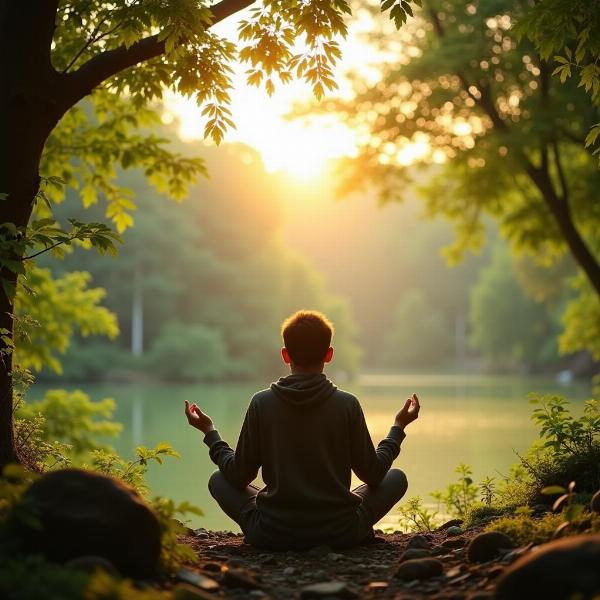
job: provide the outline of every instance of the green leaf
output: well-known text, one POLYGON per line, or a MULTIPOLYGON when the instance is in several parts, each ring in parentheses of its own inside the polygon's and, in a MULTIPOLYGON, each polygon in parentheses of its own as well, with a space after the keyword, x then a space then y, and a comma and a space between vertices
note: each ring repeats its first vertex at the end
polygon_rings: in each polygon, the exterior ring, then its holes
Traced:
POLYGON ((558 485, 553 485, 551 486, 547 486, 542 489, 541 493, 544 495, 551 495, 564 494, 568 491, 563 487, 558 485))

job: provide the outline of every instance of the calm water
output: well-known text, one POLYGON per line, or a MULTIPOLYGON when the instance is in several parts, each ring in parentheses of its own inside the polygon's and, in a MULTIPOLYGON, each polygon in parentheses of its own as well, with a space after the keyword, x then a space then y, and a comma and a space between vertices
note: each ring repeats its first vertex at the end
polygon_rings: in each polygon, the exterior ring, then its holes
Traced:
MULTIPOLYGON (((343 387, 356 394, 361 400, 375 445, 385 435, 404 399, 414 392, 419 394, 422 406, 420 420, 410 426, 400 455, 394 465, 406 471, 409 482, 409 495, 427 496, 430 491, 441 488, 454 478, 453 470, 461 461, 472 465, 476 479, 506 471, 516 458, 514 451, 524 451, 537 433, 529 417, 531 410, 527 395, 530 391, 561 393, 581 406, 591 391, 583 384, 560 385, 549 379, 469 376, 430 375, 364 376, 357 382, 343 387)), ((183 413, 183 399, 198 403, 213 419, 223 438, 234 446, 250 396, 264 384, 189 385, 118 384, 79 385, 95 400, 111 396, 117 403, 116 419, 125 425, 122 434, 113 444, 122 455, 130 457, 135 446, 142 444, 149 446, 167 440, 181 455, 181 459, 168 459, 163 467, 151 466, 148 478, 153 493, 169 496, 177 500, 189 500, 204 509, 205 517, 193 519, 193 525, 216 529, 234 529, 234 524, 218 511, 206 488, 206 481, 214 467, 202 442, 202 434, 188 426, 183 413)), ((32 399, 41 398, 46 388, 40 384, 32 389, 32 399)), ((393 524, 393 514, 386 524, 393 524)))

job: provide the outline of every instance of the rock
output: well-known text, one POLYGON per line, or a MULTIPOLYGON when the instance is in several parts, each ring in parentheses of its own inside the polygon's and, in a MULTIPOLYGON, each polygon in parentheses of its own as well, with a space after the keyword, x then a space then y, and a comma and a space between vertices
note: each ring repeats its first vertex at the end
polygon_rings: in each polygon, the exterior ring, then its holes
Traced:
POLYGON ((600 490, 594 494, 594 495, 591 500, 590 505, 591 510, 596 513, 600 514, 600 490))
POLYGON ((346 557, 342 554, 337 553, 333 552, 330 552, 327 556, 328 559, 334 561, 339 561, 344 559, 346 557))
POLYGON ((216 562, 215 562, 210 561, 203 564, 202 567, 205 571, 214 572, 220 572, 221 568, 221 564, 216 562))
POLYGON ((466 543, 465 538, 461 537, 452 537, 443 541, 440 546, 445 549, 449 549, 462 548, 466 543))
POLYGON ((188 584, 178 584, 174 589, 173 600, 214 600, 215 596, 212 594, 199 589, 192 586, 188 584))
POLYGON ((331 597, 347 599, 357 598, 358 594, 349 587, 347 583, 340 581, 329 581, 310 585, 305 587, 301 590, 300 597, 303 600, 317 599, 331 597))
POLYGON ((460 526, 465 522, 461 519, 452 519, 442 524, 438 529, 438 531, 446 530, 451 527, 456 526, 460 526))
POLYGON ((446 535, 450 537, 458 536, 463 534, 464 532, 462 528, 458 526, 454 525, 449 527, 446 530, 446 535))
POLYGON ((389 583, 385 581, 372 581, 374 582, 369 582, 366 587, 368 591, 381 591, 385 590, 389 587, 389 583))
POLYGON ((292 567, 287 567, 282 571, 283 575, 287 577, 288 576, 294 575, 295 571, 296 570, 292 567))
POLYGON ((511 565, 499 579, 495 596, 496 600, 529 600, 533 598, 543 598, 560 600, 577 597, 588 598, 600 593, 600 534, 582 535, 558 540, 542 545, 534 552, 528 554, 511 565))
POLYGON ((181 581, 206 591, 217 591, 220 587, 218 582, 211 578, 191 570, 185 569, 180 569, 176 575, 177 579, 181 581))
POLYGON ((408 560, 419 558, 429 557, 431 555, 429 550, 420 548, 407 548, 401 556, 399 560, 401 562, 408 560))
POLYGON ((426 549, 430 548, 430 542, 425 536, 421 535, 414 535, 409 541, 406 548, 411 548, 426 549))
POLYGON ((35 511, 39 519, 40 527, 34 527, 20 519, 17 525, 18 533, 27 552, 44 554, 50 560, 61 562, 78 557, 92 555, 102 557, 112 562, 121 574, 136 578, 150 577, 155 573, 161 550, 161 532, 157 517, 134 489, 115 479, 96 473, 79 469, 65 469, 48 473, 33 483, 23 495, 23 502, 35 511))
POLYGON ((493 531, 481 533, 474 537, 469 544, 467 548, 467 558, 469 562, 485 562, 493 559, 500 554, 502 550, 507 550, 514 547, 512 540, 504 533, 493 531))
POLYGON ((443 566, 442 562, 434 558, 420 558, 408 560, 400 564, 394 576, 404 581, 410 581, 418 579, 428 579, 443 574, 443 566))
POLYGON ((260 589, 262 586, 251 573, 242 569, 223 567, 222 572, 224 585, 234 588, 240 588, 248 590, 256 589, 260 589))
POLYGON ((98 570, 102 570, 113 577, 117 578, 119 577, 119 573, 112 562, 101 556, 88 555, 86 556, 81 556, 70 560, 66 562, 66 566, 70 568, 92 574, 98 570))
POLYGON ((332 553, 332 547, 325 545, 321 545, 315 547, 307 551, 308 556, 315 558, 321 558, 328 555, 328 554, 332 553))

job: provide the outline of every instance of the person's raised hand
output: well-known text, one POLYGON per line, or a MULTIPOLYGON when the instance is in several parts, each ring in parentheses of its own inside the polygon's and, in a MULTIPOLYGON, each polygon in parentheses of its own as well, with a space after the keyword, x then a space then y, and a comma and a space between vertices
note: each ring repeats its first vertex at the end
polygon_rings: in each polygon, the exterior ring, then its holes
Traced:
POLYGON ((412 397, 407 399, 403 407, 396 416, 395 425, 403 429, 418 418, 420 407, 419 400, 416 394, 413 394, 412 397))
POLYGON ((185 413, 189 424, 205 434, 215 429, 210 417, 201 411, 196 404, 191 404, 185 399, 185 413))

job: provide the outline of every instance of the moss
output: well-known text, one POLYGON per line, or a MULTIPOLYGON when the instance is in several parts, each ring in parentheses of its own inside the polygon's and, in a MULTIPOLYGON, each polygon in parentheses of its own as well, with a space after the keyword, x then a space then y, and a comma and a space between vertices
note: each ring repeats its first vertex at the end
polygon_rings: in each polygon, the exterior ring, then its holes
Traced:
POLYGON ((101 570, 92 575, 61 565, 45 561, 41 556, 29 556, 9 559, 0 556, 0 597, 9 600, 38 600, 42 597, 46 600, 108 600, 169 600, 173 594, 150 588, 137 590, 131 580, 115 579, 101 570))
MULTIPOLYGON (((518 545, 525 545, 529 543, 539 544, 548 542, 555 538, 556 529, 565 521, 564 514, 549 513, 539 517, 535 517, 528 514, 519 514, 511 516, 504 516, 495 520, 487 526, 486 531, 498 531, 506 534, 518 545)), ((567 529, 563 530, 563 535, 571 535, 586 532, 600 532, 600 518, 584 511, 567 529)))

